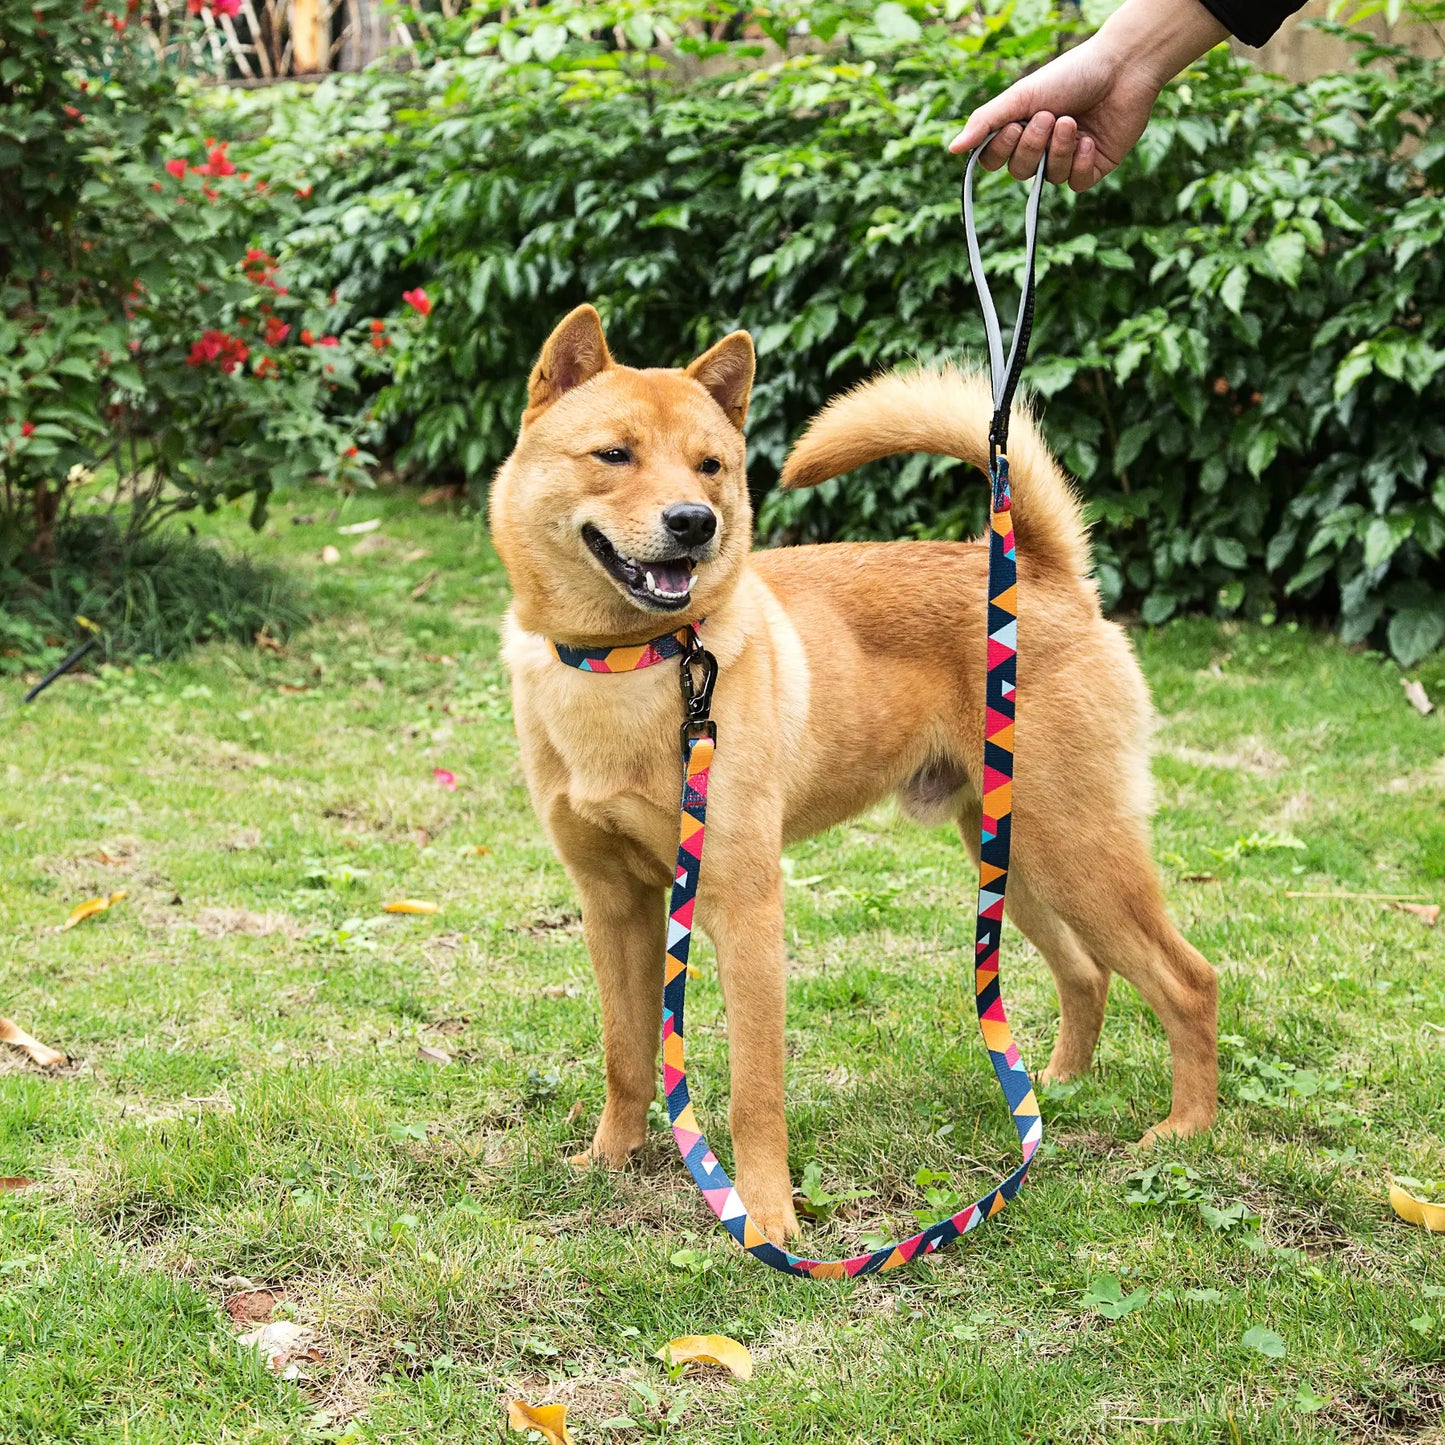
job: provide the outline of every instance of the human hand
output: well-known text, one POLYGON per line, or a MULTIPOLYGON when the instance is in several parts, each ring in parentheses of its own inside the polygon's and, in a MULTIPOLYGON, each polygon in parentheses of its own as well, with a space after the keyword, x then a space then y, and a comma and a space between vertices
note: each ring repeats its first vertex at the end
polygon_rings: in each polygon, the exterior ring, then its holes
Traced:
POLYGON ((1159 93, 1167 81, 1227 35, 1227 31, 1195 0, 1127 0, 1098 33, 1021 80, 975 111, 948 148, 955 153, 972 151, 993 131, 999 132, 979 157, 982 165, 992 172, 1007 163, 1010 173, 1021 180, 1033 176, 1047 150, 1046 179, 1082 192, 1116 168, 1144 131, 1159 93))

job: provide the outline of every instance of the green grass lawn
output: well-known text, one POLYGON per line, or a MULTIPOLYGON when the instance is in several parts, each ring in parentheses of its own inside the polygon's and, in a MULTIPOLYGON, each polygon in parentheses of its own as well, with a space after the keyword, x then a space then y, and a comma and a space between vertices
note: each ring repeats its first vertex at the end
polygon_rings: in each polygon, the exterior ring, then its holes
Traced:
MULTIPOLYGON (((38 1442, 476 1442, 503 1438, 508 1397, 567 1404, 576 1439, 723 1441, 1437 1441, 1445 1396, 1445 1240, 1398 1222, 1385 1201, 1387 1174, 1445 1179, 1445 931, 1369 900, 1290 898, 1289 891, 1415 894, 1445 903, 1445 717, 1410 710, 1393 666, 1304 631, 1181 623, 1138 639, 1160 711, 1158 851, 1175 917, 1221 972, 1222 1100, 1215 1132, 1142 1159, 1128 1145, 1168 1108, 1164 1036, 1128 986, 1117 982, 1095 1074, 1045 1095, 1046 1142, 1017 1207, 932 1261, 845 1285, 789 1281, 744 1257, 711 1218, 659 1125, 640 1165, 622 1175, 573 1169, 603 1103, 598 1009, 570 889, 527 806, 496 649, 506 587, 479 521, 381 491, 346 503, 317 492, 278 507, 259 549, 307 577, 319 621, 284 650, 213 647, 180 664, 61 683, 28 709, 13 678, 0 696, 0 1009, 76 1060, 52 1078, 9 1051, 0 1063, 0 1175, 35 1177, 38 1187, 0 1194, 0 1441, 38 1442), (281 1380, 241 1346, 221 1302, 250 1283, 279 1295, 275 1314, 313 1330, 296 1380, 281 1380), (715 1331, 751 1347, 755 1377, 669 1376, 652 1355, 671 1336, 715 1331), (124 887, 126 899, 67 933, 54 931, 76 903, 124 887), (436 916, 385 916, 380 906, 402 896, 437 902, 436 916), (360 541, 335 527, 377 515, 385 525, 360 541)), ((824 1192, 871 1191, 808 1230, 809 1253, 858 1248, 871 1230, 910 1232, 928 1189, 971 1198, 1011 1166, 1015 1142, 971 1014, 972 875, 955 835, 919 830, 884 808, 791 853, 789 1083, 794 1178, 814 1164, 824 1192)), ((710 954, 702 950, 688 1038, 698 1111, 726 1157, 726 1040, 710 954)), ((1040 959, 1010 933, 1002 983, 1020 1047, 1037 1069, 1057 1028, 1052 986, 1040 959)), ((1422 675, 1445 702, 1445 661, 1422 675)), ((212 529, 244 541, 239 516, 212 529)))

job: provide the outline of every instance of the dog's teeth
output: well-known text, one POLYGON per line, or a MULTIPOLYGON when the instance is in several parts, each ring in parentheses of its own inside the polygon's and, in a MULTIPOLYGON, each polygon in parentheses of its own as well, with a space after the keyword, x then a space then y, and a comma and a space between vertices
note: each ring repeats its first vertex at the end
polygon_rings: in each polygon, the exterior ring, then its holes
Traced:
POLYGON ((646 574, 646 586, 649 591, 656 593, 658 590, 652 573, 649 570, 646 574))

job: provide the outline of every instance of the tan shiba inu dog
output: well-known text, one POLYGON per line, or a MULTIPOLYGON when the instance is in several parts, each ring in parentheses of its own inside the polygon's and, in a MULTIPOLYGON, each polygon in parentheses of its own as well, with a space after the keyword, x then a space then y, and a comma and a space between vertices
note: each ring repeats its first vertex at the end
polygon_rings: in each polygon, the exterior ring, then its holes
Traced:
MULTIPOLYGON (((585 936, 601 990, 607 1097, 590 1155, 618 1167, 644 1143, 648 1107, 656 1095, 667 893, 677 848, 682 708, 675 665, 602 676, 562 666, 546 640, 596 648, 640 643, 695 621, 720 666, 714 709, 721 744, 711 773, 707 847, 696 918, 715 943, 728 1018, 737 1188, 754 1219, 776 1244, 796 1234, 784 1113, 783 846, 848 819, 894 792, 914 816, 955 820, 970 851, 978 848, 984 710, 986 545, 916 542, 814 546, 753 553, 743 431, 754 373, 753 345, 745 332, 729 335, 683 370, 631 369, 611 359, 596 310, 584 305, 562 320, 533 369, 519 440, 492 490, 492 532, 515 592, 505 640, 523 763, 537 812, 581 896, 585 936)), ((1125 633, 1100 616, 1078 504, 1028 415, 1016 415, 1010 452, 1020 601, 1013 857, 1007 914, 1043 953, 1056 981, 1062 1024, 1043 1079, 1064 1079, 1091 1066, 1113 970, 1134 984, 1163 1023, 1173 1054, 1173 1106, 1151 1136, 1207 1128, 1216 1111, 1216 974, 1167 919, 1148 846, 1150 703, 1125 633)), ((812 424, 786 464, 785 485, 813 485, 867 461, 905 450, 948 454, 986 468, 990 397, 982 378, 947 370, 885 375, 834 401, 812 424)))

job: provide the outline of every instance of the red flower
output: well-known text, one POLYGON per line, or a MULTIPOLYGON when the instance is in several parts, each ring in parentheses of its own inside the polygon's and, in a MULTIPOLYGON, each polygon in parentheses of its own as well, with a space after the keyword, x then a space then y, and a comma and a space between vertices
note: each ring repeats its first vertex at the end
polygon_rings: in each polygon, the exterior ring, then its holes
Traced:
POLYGON ((199 15, 204 7, 203 0, 187 0, 187 8, 189 13, 193 15, 199 15))
POLYGON ((345 449, 343 455, 348 458, 354 458, 358 453, 358 446, 352 445, 345 449))
POLYGON ((199 340, 193 343, 187 361, 187 365, 200 366, 215 361, 226 375, 230 375, 246 360, 250 350, 240 338, 214 329, 207 329, 199 340))
POLYGON ((302 345, 309 347, 313 345, 315 341, 314 333, 308 328, 302 328, 299 339, 302 345))
POLYGON ((203 186, 202 191, 208 200, 212 202, 216 201, 219 197, 219 193, 210 186, 203 186))
POLYGON ((63 113, 72 119, 80 119, 81 113, 74 105, 66 104, 62 106, 63 113))
POLYGON ((27 438, 33 434, 35 430, 35 424, 29 420, 24 420, 21 424, 21 436, 27 438))
POLYGON ((218 14, 233 17, 239 14, 240 8, 240 0, 211 0, 213 11, 218 14))
POLYGON ((432 303, 425 290, 421 288, 402 292, 402 300, 423 317, 429 316, 432 308, 432 303))
POLYGON ((236 168, 226 155, 228 142, 221 142, 210 149, 206 164, 195 168, 198 173, 215 177, 222 177, 235 174, 236 168))
POLYGON ((164 169, 173 177, 178 180, 183 179, 188 169, 187 162, 181 158, 173 158, 165 162, 164 169))
POLYGON ((259 377, 264 378, 278 374, 278 367, 272 357, 266 356, 259 361, 255 368, 255 374, 259 377))
POLYGON ((291 328, 277 316, 271 314, 267 319, 265 328, 264 339, 266 344, 274 347, 284 341, 291 328))
POLYGON ((375 319, 370 322, 369 327, 370 331, 374 334, 378 334, 384 331, 385 327, 385 322, 379 319, 375 319))
POLYGON ((249 248, 245 255, 245 263, 249 266, 259 262, 266 267, 274 264, 273 258, 263 250, 256 248, 249 248))
POLYGON ((339 340, 337 336, 333 335, 324 335, 319 339, 319 344, 324 347, 335 347, 339 345, 339 340))
POLYGON ((310 182, 301 186, 296 187, 295 192, 297 196, 302 199, 310 199, 313 193, 313 186, 310 182))

